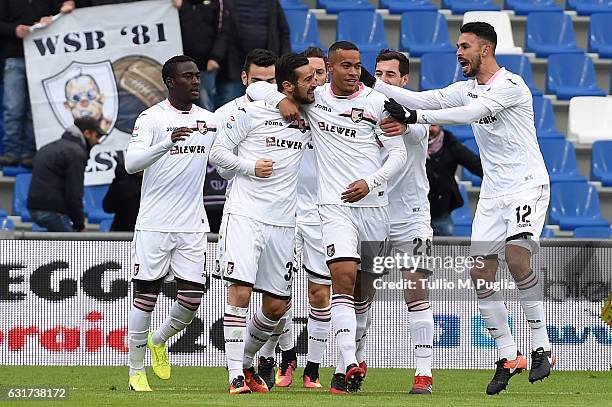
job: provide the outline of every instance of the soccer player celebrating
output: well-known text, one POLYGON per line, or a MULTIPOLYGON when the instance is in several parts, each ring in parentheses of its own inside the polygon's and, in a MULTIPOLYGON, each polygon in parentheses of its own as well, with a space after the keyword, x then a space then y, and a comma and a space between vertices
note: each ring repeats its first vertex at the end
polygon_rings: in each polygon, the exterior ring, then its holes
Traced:
POLYGON ((136 121, 125 159, 126 171, 131 174, 144 170, 140 207, 132 243, 131 263, 133 292, 133 303, 128 315, 129 387, 136 391, 151 391, 144 367, 145 348, 150 348, 154 373, 161 379, 170 379, 171 369, 168 360, 166 341, 190 324, 199 307, 205 286, 206 233, 209 228, 202 197, 209 151, 216 134, 215 115, 193 104, 199 99, 200 74, 196 63, 188 56, 175 56, 164 63, 161 76, 168 89, 168 98, 141 113, 136 121), (153 334, 149 333, 151 318, 163 280, 173 278, 177 283, 177 298, 164 322, 153 334))
MULTIPOLYGON (((443 89, 421 92, 411 92, 376 81, 375 88, 407 107, 391 113, 396 117, 403 117, 406 123, 424 123, 444 125, 471 124, 479 147, 484 175, 472 231, 470 254, 483 257, 470 272, 475 285, 480 309, 487 328, 496 342, 499 354, 495 375, 487 388, 487 394, 497 394, 506 388, 510 378, 527 367, 527 361, 518 350, 508 324, 508 313, 502 294, 484 283, 494 283, 498 266, 498 255, 503 254, 518 288, 522 307, 531 328, 533 338, 529 379, 531 383, 548 377, 555 360, 547 334, 541 289, 537 275, 531 268, 531 255, 537 252, 539 237, 544 223, 549 201, 549 178, 536 138, 531 93, 521 77, 499 67, 495 59, 496 33, 490 24, 481 21, 463 24, 457 44, 457 58, 464 76, 474 79, 455 83, 443 89)), ((370 83, 374 81, 364 73, 363 80, 370 83)))
MULTIPOLYGON (((255 102, 243 105, 239 114, 228 120, 212 148, 211 159, 218 166, 236 172, 230 196, 231 204, 226 228, 223 278, 230 283, 224 317, 225 347, 229 374, 230 394, 269 391, 268 386, 254 370, 253 361, 255 354, 267 341, 284 313, 291 294, 295 229, 296 198, 299 168, 305 146, 310 140, 310 132, 304 120, 285 123, 277 108, 262 102, 255 102), (262 305, 252 317, 247 327, 246 318, 252 290, 263 293, 262 305)), ((305 57, 297 54, 287 54, 278 59, 275 68, 277 86, 284 96, 298 104, 314 102, 314 71, 305 57)))
MULTIPOLYGON (((409 125, 409 132, 402 137, 408 154, 407 164, 401 172, 389 179, 388 188, 390 226, 390 247, 400 252, 415 256, 415 260, 423 259, 422 255, 430 256, 433 234, 428 198, 429 186, 426 170, 426 161, 428 145, 428 125, 409 125)), ((425 280, 430 273, 421 262, 421 267, 403 271, 404 278, 414 282, 414 288, 405 290, 405 298, 409 313, 410 333, 414 348, 416 367, 414 382, 410 394, 432 394, 432 374, 431 370, 434 320, 429 301, 427 288, 420 283, 425 280)), ((384 50, 377 56, 376 63, 375 76, 387 84, 402 88, 409 82, 409 60, 402 52, 384 50)))
MULTIPOLYGON (((322 238, 327 263, 332 279, 331 317, 333 329, 340 355, 336 373, 332 379, 331 391, 335 393, 358 391, 365 373, 356 360, 356 323, 354 295, 357 267, 361 260, 361 242, 384 242, 388 237, 388 223, 386 181, 404 166, 406 161, 406 151, 401 138, 382 135, 401 135, 407 128, 383 114, 385 97, 379 93, 362 85, 359 81, 361 62, 358 48, 350 42, 342 41, 333 44, 328 51, 328 68, 332 82, 316 89, 315 103, 301 107, 311 126, 317 169, 318 197, 318 210, 322 223, 322 238), (389 156, 383 165, 378 143, 388 148, 389 156)), ((254 99, 268 100, 285 112, 284 116, 294 117, 299 114, 292 101, 271 94, 264 84, 253 84, 247 90, 247 94, 254 99)))

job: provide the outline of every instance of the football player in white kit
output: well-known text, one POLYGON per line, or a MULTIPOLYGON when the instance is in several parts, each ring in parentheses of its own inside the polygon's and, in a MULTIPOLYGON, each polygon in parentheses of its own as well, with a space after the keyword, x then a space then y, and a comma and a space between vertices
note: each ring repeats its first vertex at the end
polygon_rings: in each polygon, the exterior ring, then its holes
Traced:
POLYGON ((502 294, 486 284, 495 281, 499 255, 503 255, 518 289, 522 307, 532 332, 531 366, 529 379, 531 383, 548 377, 555 360, 547 333, 541 287, 537 276, 531 268, 531 256, 536 253, 549 202, 549 178, 536 137, 531 93, 521 77, 499 67, 495 59, 496 33, 490 24, 481 22, 463 24, 457 44, 457 58, 464 76, 474 79, 455 83, 443 89, 421 92, 414 92, 393 87, 376 80, 375 88, 407 107, 391 113, 396 117, 404 116, 404 123, 424 123, 444 125, 471 124, 479 147, 484 175, 472 231, 470 254, 481 259, 470 272, 476 288, 480 310, 487 328, 496 342, 500 359, 496 363, 496 373, 487 388, 487 394, 497 394, 506 388, 511 377, 527 368, 527 361, 518 350, 508 324, 508 313, 502 294))
MULTIPOLYGON (((255 354, 267 341, 286 310, 287 303, 290 299, 293 276, 294 246, 298 175, 304 149, 311 138, 307 123, 303 119, 285 123, 277 108, 262 101, 243 105, 240 113, 226 122, 212 148, 211 159, 216 165, 236 172, 230 196, 231 204, 226 228, 222 278, 230 283, 224 317, 225 347, 229 374, 230 394, 269 391, 267 385, 255 371, 253 361, 255 354), (246 319, 252 290, 262 293, 262 305, 252 317, 247 328, 246 319)), ((277 85, 284 95, 299 104, 314 102, 314 70, 303 55, 287 54, 279 58, 274 69, 277 85)))
MULTIPOLYGON (((316 160, 318 188, 317 205, 322 224, 322 235, 327 264, 332 278, 331 317, 334 335, 341 355, 330 389, 332 393, 345 393, 349 391, 358 391, 365 373, 356 360, 356 323, 354 295, 357 266, 361 261, 361 255, 374 256, 383 253, 361 253, 362 242, 378 242, 376 246, 382 249, 388 237, 388 222, 386 186, 387 180, 404 166, 406 161, 406 150, 400 138, 386 136, 403 134, 407 129, 388 117, 384 112, 385 96, 359 83, 361 63, 359 51, 355 45, 346 41, 338 41, 331 46, 328 53, 328 70, 331 75, 331 82, 315 90, 315 103, 301 107, 310 123, 316 160), (388 148, 390 156, 383 165, 379 150, 379 143, 388 148)), ((268 100, 284 112, 284 116, 298 116, 299 112, 293 102, 285 98, 272 95, 265 84, 253 84, 247 90, 247 94, 254 99, 268 100)))
POLYGON ((208 221, 202 197, 209 151, 217 131, 214 114, 195 105, 200 93, 200 74, 195 62, 188 56, 177 56, 167 60, 162 69, 162 78, 168 89, 168 98, 141 113, 136 121, 125 159, 126 171, 131 174, 144 170, 140 207, 131 248, 131 261, 133 301, 128 318, 128 340, 130 373, 129 382, 130 388, 136 391, 151 391, 144 367, 144 357, 147 346, 151 351, 153 370, 160 379, 169 379, 171 373, 166 344, 167 340, 190 324, 198 309, 204 290, 208 221), (161 286, 165 279, 175 279, 177 283, 177 298, 164 322, 155 332, 149 333, 151 317, 161 286))

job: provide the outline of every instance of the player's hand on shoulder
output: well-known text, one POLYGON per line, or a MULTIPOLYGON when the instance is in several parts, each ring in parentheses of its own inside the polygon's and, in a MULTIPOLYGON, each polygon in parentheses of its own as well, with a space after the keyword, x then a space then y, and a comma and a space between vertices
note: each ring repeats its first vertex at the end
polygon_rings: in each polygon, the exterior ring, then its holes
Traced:
POLYGON ((266 158, 264 158, 256 161, 255 168, 255 175, 260 178, 267 178, 271 176, 272 174, 274 161, 266 158))
POLYGON ((365 180, 361 179, 350 184, 346 190, 341 194, 342 201, 346 203, 353 203, 358 201, 362 199, 370 193, 368 185, 365 180))
POLYGON ((388 99, 384 104, 385 109, 392 117, 405 124, 412 124, 416 123, 417 117, 416 110, 409 109, 403 106, 397 102, 392 98, 388 99))
POLYGON ((380 127, 384 134, 389 137, 403 135, 406 131, 407 125, 403 123, 392 117, 385 117, 380 123, 380 127))
POLYGON ((301 117, 299 109, 299 106, 294 103, 287 98, 285 98, 278 104, 278 108, 281 114, 286 121, 291 122, 295 121, 300 119, 301 117))
POLYGON ((192 132, 192 130, 186 127, 179 127, 174 130, 171 135, 171 139, 173 143, 184 140, 188 137, 189 137, 192 132))

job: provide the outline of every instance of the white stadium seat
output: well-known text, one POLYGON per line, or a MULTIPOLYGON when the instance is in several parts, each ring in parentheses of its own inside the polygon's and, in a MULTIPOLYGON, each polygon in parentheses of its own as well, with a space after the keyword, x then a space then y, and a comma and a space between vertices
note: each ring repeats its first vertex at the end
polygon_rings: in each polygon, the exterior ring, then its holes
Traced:
POLYGON ((583 97, 573 97, 570 101, 568 119, 568 139, 583 144, 590 144, 598 140, 608 140, 612 139, 612 97, 597 97, 585 96, 583 97))
POLYGON ((515 45, 510 19, 508 14, 504 12, 492 11, 471 11, 464 14, 463 23, 480 21, 489 23, 494 27, 497 34, 497 41, 496 54, 522 54, 523 52, 522 48, 515 45))

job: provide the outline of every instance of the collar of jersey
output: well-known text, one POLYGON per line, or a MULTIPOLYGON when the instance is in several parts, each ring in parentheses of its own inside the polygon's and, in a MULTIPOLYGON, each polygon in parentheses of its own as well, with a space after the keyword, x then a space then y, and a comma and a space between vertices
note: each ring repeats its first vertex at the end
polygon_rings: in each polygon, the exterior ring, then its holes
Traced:
POLYGON ((506 72, 506 69, 503 67, 501 67, 486 83, 485 85, 491 85, 497 77, 501 76, 502 74, 506 72))
POLYGON ((335 95, 333 92, 332 87, 330 82, 329 87, 329 91, 332 96, 333 97, 339 99, 346 99, 350 100, 354 99, 359 96, 362 91, 364 90, 365 86, 362 82, 359 82, 359 83, 357 91, 352 94, 347 96, 343 96, 335 95))
POLYGON ((192 104, 192 108, 188 111, 185 111, 177 109, 173 106, 171 104, 168 99, 164 99, 166 100, 164 101, 167 107, 168 107, 175 112, 181 114, 190 114, 194 112, 196 104, 192 104))

